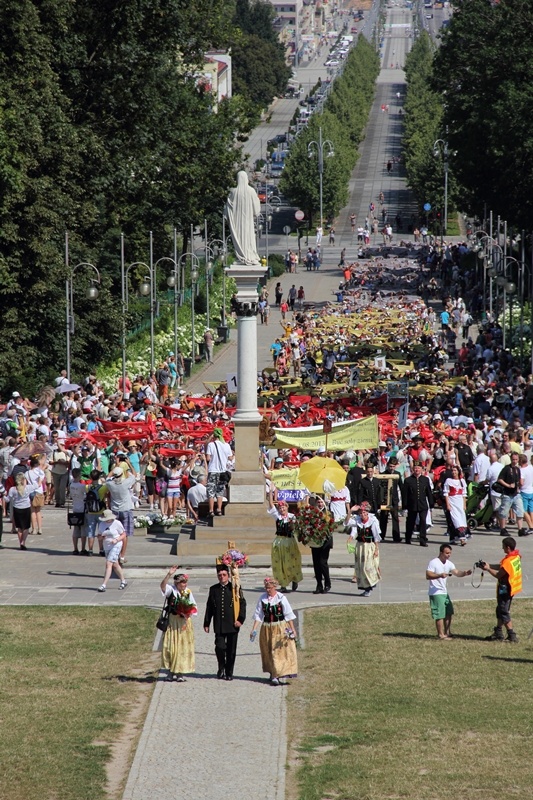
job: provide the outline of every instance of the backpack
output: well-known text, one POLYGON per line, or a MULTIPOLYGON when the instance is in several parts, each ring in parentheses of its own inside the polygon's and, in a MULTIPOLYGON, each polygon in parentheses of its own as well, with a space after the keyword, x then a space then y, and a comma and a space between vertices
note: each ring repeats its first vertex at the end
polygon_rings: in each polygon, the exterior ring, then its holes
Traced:
POLYGON ((86 494, 84 505, 85 511, 88 513, 100 513, 103 509, 105 507, 105 503, 99 498, 98 494, 98 490, 94 488, 89 488, 86 494))

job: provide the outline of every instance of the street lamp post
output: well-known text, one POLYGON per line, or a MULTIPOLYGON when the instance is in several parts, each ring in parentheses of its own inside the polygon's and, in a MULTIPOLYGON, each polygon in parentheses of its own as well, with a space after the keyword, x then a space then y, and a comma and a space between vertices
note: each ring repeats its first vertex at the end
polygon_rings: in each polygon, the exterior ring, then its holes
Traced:
POLYGON ((182 265, 182 261, 185 265, 188 258, 190 259, 191 267, 191 332, 192 336, 191 347, 191 363, 194 367, 196 353, 195 336, 195 308, 194 308, 196 289, 199 273, 199 259, 194 253, 189 251, 182 254, 178 262, 178 267, 182 265))
POLYGON ((434 156, 442 155, 444 170, 444 221, 443 228, 441 228, 441 245, 443 242, 443 238, 447 231, 448 213, 448 169, 449 165, 448 158, 449 155, 448 142, 442 139, 437 139, 433 145, 433 152, 434 156))
POLYGON ((320 214, 320 226, 322 229, 323 223, 323 182, 324 160, 324 148, 327 147, 327 156, 330 157, 334 156, 334 150, 333 143, 329 140, 322 140, 322 127, 319 127, 319 138, 318 142, 314 140, 309 141, 307 150, 309 158, 314 158, 315 154, 315 147, 318 160, 319 182, 320 214))
POLYGON ((225 218, 223 215, 222 222, 222 239, 212 239, 208 243, 210 251, 213 255, 213 260, 216 260, 221 254, 222 260, 222 291, 223 289, 222 305, 221 326, 226 328, 226 264, 228 248, 228 241, 230 237, 225 235, 225 218))
MULTIPOLYGON (((122 387, 124 388, 126 381, 126 313, 129 307, 128 275, 133 267, 143 267, 148 271, 149 277, 145 278, 139 287, 139 292, 144 298, 152 294, 152 271, 149 264, 147 264, 143 261, 135 261, 126 267, 124 259, 124 234, 120 234, 120 269, 122 281, 122 387)), ((151 325, 150 352, 152 355, 152 371, 154 362, 154 347, 153 328, 151 325)), ((150 314, 153 314, 153 305, 150 298, 150 314)))
POLYGON ((92 263, 86 262, 80 262, 71 269, 69 265, 69 248, 68 231, 65 235, 65 265, 67 269, 66 288, 66 360, 67 376, 69 383, 71 380, 71 337, 75 332, 74 303, 73 287, 74 277, 77 270, 83 267, 93 271, 97 276, 91 278, 86 294, 87 299, 94 300, 98 297, 99 290, 95 283, 101 285, 101 280, 99 271, 92 263))
POLYGON ((162 262, 169 262, 173 265, 173 269, 167 279, 167 286, 174 291, 174 353, 176 358, 177 348, 178 311, 179 279, 179 274, 178 265, 175 259, 171 257, 163 256, 156 261, 154 265, 154 276, 157 276, 157 266, 162 262))

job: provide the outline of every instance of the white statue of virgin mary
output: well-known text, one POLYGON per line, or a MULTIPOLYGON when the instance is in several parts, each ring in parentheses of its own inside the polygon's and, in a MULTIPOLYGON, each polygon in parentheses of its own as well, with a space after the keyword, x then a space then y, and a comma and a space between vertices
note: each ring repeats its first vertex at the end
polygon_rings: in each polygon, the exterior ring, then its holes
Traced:
POLYGON ((228 219, 236 258, 237 262, 247 265, 260 265, 260 259, 257 251, 254 219, 260 215, 260 202, 256 191, 249 185, 247 173, 240 170, 237 175, 237 186, 230 191, 225 208, 225 215, 228 219))

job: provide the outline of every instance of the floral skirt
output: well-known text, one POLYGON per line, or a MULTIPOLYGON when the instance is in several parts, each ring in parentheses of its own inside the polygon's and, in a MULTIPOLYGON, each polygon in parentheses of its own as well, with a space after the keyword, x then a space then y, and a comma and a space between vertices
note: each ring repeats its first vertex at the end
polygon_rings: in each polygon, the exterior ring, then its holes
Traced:
POLYGON ((271 557, 273 577, 279 582, 282 587, 286 587, 293 581, 298 583, 303 580, 301 565, 301 555, 296 541, 293 536, 287 537, 278 536, 273 540, 271 557))
POLYGON ((191 618, 185 619, 179 616, 171 614, 169 626, 164 636, 162 652, 162 666, 171 672, 176 673, 193 673, 195 670, 195 644, 193 624, 191 618))
POLYGON ((355 570, 358 586, 362 589, 368 589, 376 585, 381 578, 379 566, 379 552, 375 542, 365 543, 357 542, 355 554, 355 570))
POLYGON ((259 640, 262 662, 262 670, 275 678, 297 676, 297 653, 295 640, 287 637, 285 631, 287 627, 287 621, 280 621, 271 623, 262 623, 259 640))

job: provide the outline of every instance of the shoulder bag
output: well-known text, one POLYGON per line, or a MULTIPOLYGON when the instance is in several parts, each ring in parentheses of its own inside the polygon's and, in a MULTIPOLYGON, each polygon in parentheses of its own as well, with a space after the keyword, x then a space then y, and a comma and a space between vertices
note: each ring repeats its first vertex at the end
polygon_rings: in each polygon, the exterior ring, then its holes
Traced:
POLYGON ((169 598, 165 597, 162 609, 159 617, 156 623, 156 628, 165 633, 168 628, 169 624, 170 609, 169 598))

